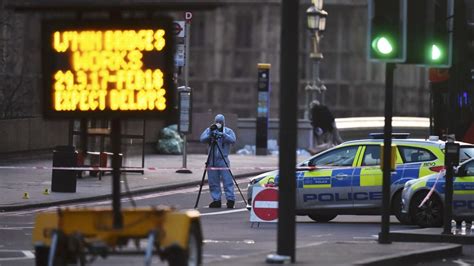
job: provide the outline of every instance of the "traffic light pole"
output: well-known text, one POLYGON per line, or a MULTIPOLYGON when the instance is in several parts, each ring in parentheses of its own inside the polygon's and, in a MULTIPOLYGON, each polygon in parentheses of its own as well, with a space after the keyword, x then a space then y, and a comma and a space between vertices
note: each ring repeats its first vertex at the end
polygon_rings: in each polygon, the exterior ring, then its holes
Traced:
POLYGON ((446 164, 445 191, 445 213, 443 219, 443 234, 451 235, 452 234, 451 229, 452 209, 453 193, 453 166, 449 164, 446 164))
POLYGON ((297 127, 297 100, 298 74, 298 62, 298 22, 299 0, 282 0, 281 9, 281 19, 280 82, 280 115, 279 140, 285 140, 280 142, 279 159, 279 188, 278 211, 277 242, 277 255, 271 254, 267 256, 267 263, 278 263, 295 262, 296 224, 295 212, 296 200, 296 149, 297 127))
POLYGON ((381 244, 389 244, 391 243, 389 235, 390 229, 390 197, 391 175, 391 146, 393 106, 393 87, 395 63, 386 63, 385 92, 385 109, 384 142, 383 171, 382 200, 382 208, 381 231, 379 234, 378 241, 381 244))

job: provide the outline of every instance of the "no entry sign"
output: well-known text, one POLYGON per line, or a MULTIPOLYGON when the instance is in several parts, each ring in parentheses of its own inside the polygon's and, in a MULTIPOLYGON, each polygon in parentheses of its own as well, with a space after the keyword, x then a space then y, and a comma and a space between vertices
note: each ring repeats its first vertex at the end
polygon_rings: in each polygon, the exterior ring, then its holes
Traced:
POLYGON ((252 200, 252 206, 250 218, 250 222, 276 222, 278 218, 278 191, 276 188, 272 188, 254 187, 252 194, 253 195, 252 200))

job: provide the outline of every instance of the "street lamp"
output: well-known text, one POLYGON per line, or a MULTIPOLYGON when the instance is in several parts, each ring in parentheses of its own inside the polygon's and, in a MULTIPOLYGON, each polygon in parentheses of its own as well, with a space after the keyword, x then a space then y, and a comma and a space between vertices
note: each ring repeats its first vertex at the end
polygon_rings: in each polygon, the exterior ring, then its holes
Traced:
MULTIPOLYGON (((326 29, 326 21, 328 14, 326 11, 322 10, 323 0, 313 0, 313 5, 308 8, 306 12, 307 18, 307 26, 311 33, 312 38, 312 49, 310 53, 310 58, 313 63, 313 81, 311 85, 308 83, 305 88, 306 96, 306 103, 305 118, 309 118, 309 106, 312 101, 316 98, 316 92, 323 93, 326 89, 319 77, 319 63, 322 58, 323 60, 323 55, 320 50, 320 40, 324 33, 326 29)), ((324 94, 322 94, 321 99, 321 103, 324 104, 324 94)))

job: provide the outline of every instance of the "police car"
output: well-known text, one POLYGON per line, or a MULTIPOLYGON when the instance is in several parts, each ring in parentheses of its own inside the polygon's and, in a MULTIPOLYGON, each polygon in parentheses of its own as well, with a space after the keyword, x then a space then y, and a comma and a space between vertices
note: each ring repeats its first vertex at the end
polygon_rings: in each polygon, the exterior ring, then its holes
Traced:
MULTIPOLYGON (((442 173, 427 176, 416 180, 410 181, 406 183, 402 194, 402 212, 410 215, 414 223, 422 227, 433 227, 442 226, 443 222, 444 199, 445 183, 444 171, 442 173), (431 196, 427 197, 430 190, 433 190, 431 196), (420 204, 427 198, 423 205, 420 204)), ((470 159, 462 164, 456 169, 453 182, 453 218, 456 220, 463 220, 472 221, 474 217, 474 159, 470 159)), ((468 156, 474 158, 474 154, 473 149, 465 150, 461 150, 461 155, 468 156)))
MULTIPOLYGON (((301 215, 307 215, 316 222, 327 222, 333 219, 338 215, 351 214, 359 215, 380 214, 382 202, 382 171, 380 167, 380 147, 383 142, 383 135, 372 135, 372 139, 359 140, 345 142, 333 148, 320 153, 297 165, 296 214, 301 215)), ((392 213, 403 223, 411 223, 410 216, 401 212, 401 193, 405 183, 410 180, 417 179, 424 176, 439 172, 444 168, 444 142, 437 139, 408 139, 408 135, 393 136, 392 143, 397 145, 396 170, 391 179, 391 193, 392 213)), ((248 187, 248 209, 251 209, 252 189, 256 186, 278 186, 278 171, 273 171, 251 178, 248 187)), ((464 143, 460 149, 469 149, 469 154, 474 153, 474 147, 464 143)))

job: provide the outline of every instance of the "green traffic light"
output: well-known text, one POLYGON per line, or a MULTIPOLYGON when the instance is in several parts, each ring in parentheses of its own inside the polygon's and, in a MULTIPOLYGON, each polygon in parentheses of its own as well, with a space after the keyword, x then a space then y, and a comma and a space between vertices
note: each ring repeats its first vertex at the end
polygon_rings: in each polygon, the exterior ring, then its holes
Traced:
POLYGON ((372 48, 378 53, 382 55, 388 55, 392 53, 394 49, 392 44, 387 37, 384 36, 375 38, 372 44, 372 48))
POLYGON ((431 59, 434 60, 439 60, 441 58, 442 54, 442 52, 440 48, 435 44, 433 44, 431 48, 431 59))

